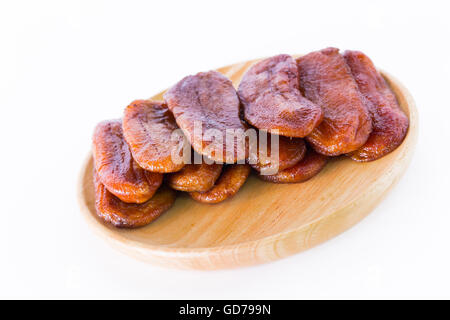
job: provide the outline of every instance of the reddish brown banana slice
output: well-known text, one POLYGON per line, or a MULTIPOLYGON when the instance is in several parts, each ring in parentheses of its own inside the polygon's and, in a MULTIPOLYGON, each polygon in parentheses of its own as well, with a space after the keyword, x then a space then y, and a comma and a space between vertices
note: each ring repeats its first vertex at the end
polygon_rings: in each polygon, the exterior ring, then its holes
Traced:
POLYGON ((95 167, 102 182, 108 190, 124 202, 135 203, 142 203, 150 199, 162 183, 163 176, 158 173, 152 173, 144 170, 133 160, 130 150, 123 137, 121 120, 112 120, 110 121, 104 121, 98 124, 94 132, 93 139, 93 154, 95 167))
POLYGON ((253 157, 256 159, 249 158, 249 162, 252 167, 259 172, 263 170, 280 171, 289 168, 293 166, 303 159, 306 152, 306 146, 304 140, 300 138, 294 138, 279 136, 278 145, 278 162, 273 163, 272 154, 272 146, 271 142, 272 140, 270 134, 267 138, 267 146, 259 145, 259 147, 267 147, 267 159, 262 160, 258 151, 253 157))
POLYGON ((294 166, 288 169, 281 171, 277 174, 273 175, 258 175, 262 180, 274 183, 296 183, 303 182, 311 178, 319 173, 325 166, 327 162, 327 157, 316 152, 312 149, 308 148, 304 159, 294 166))
POLYGON ((170 187, 176 190, 188 192, 203 192, 207 191, 213 187, 216 181, 219 177, 222 170, 222 164, 209 164, 203 163, 201 164, 187 164, 184 168, 179 171, 175 173, 169 174, 167 177, 167 182, 170 187))
POLYGON ((176 161, 173 158, 173 154, 181 155, 184 136, 179 136, 173 141, 172 136, 173 132, 178 129, 172 114, 162 102, 146 100, 136 100, 129 105, 124 111, 123 128, 125 139, 129 145, 134 158, 139 165, 143 168, 150 171, 164 173, 175 172, 181 169, 185 165, 180 156, 176 161))
POLYGON ((178 125, 189 139, 194 150, 199 153, 217 162, 234 163, 247 158, 247 152, 244 142, 241 147, 238 138, 244 141, 243 134, 247 127, 245 123, 240 119, 239 112, 240 102, 231 81, 221 74, 215 71, 208 71, 185 77, 171 88, 163 95, 168 107, 174 115, 178 125), (227 130, 236 132, 236 136, 228 139, 234 144, 227 147, 227 130), (197 134, 195 129, 196 123, 199 129, 197 134))
POLYGON ((372 61, 360 51, 345 51, 344 57, 358 85, 359 89, 368 102, 369 111, 372 119, 373 126, 373 130, 365 144, 357 150, 348 155, 354 160, 362 162, 375 160, 380 158, 397 148, 402 142, 407 132, 409 125, 408 117, 402 111, 394 94, 384 79, 375 67, 372 61))
POLYGON ((250 174, 251 169, 249 165, 243 164, 234 164, 225 166, 221 175, 213 187, 209 190, 203 193, 199 192, 193 192, 189 193, 192 198, 197 201, 205 203, 218 203, 236 194, 245 182, 250 174))
POLYGON ((239 86, 238 93, 244 108, 244 118, 251 124, 257 128, 281 135, 293 137, 304 137, 311 133, 314 128, 322 121, 322 111, 320 107, 307 99, 302 95, 299 89, 299 80, 298 69, 295 61, 290 55, 282 54, 261 61, 252 66, 245 74, 239 86))
POLYGON ((372 122, 364 99, 343 57, 336 48, 328 48, 323 50, 310 53, 297 59, 299 70, 301 89, 305 96, 323 109, 324 118, 320 125, 311 132, 306 138, 316 151, 325 155, 334 156, 351 152, 358 149, 366 142, 372 129, 372 122))
POLYGON ((176 191, 164 186, 159 189, 151 199, 141 204, 127 203, 123 202, 107 190, 100 180, 96 172, 94 172, 95 200, 96 212, 99 217, 106 222, 110 223, 116 227, 134 228, 146 225, 153 221, 172 206, 176 198, 176 191))

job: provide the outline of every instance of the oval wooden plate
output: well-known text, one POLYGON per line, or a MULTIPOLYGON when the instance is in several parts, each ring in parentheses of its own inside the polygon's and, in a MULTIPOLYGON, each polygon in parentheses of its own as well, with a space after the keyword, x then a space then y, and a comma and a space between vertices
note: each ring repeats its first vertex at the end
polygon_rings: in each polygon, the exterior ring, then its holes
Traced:
MULTIPOLYGON (((383 72, 384 76, 397 96, 400 104, 410 119, 409 131, 402 145, 393 152, 379 160, 368 163, 357 163, 345 157, 334 158, 320 174, 306 182, 298 184, 275 184, 264 182, 252 175, 235 197, 214 205, 197 203, 181 192, 173 207, 148 226, 132 230, 118 229, 104 223, 96 217, 92 176, 93 162, 90 153, 81 171, 78 190, 80 206, 85 217, 94 230, 123 252, 139 259, 164 266, 199 269, 217 269, 251 265, 275 260, 308 249, 333 237, 351 227, 367 215, 383 198, 402 176, 410 162, 417 139, 418 127, 417 111, 413 100, 409 93, 395 78, 383 72)), ((217 69, 231 79, 236 87, 244 73, 257 59, 217 69)), ((151 99, 163 99, 161 93, 151 99)))

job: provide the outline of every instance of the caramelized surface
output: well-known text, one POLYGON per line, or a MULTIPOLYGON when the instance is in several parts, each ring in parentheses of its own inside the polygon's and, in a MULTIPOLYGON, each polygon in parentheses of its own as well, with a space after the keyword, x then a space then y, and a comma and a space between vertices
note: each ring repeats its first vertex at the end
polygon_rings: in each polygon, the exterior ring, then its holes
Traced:
POLYGON ((240 160, 244 160, 247 156, 245 148, 238 150, 238 146, 237 139, 235 139, 234 148, 226 149, 226 130, 229 129, 246 131, 247 126, 240 120, 239 113, 240 102, 231 81, 221 74, 215 71, 209 71, 190 76, 184 78, 163 94, 169 108, 173 113, 177 123, 189 139, 194 150, 218 162, 234 163, 240 160), (194 135, 194 126, 195 122, 201 123, 200 137, 194 135), (209 137, 210 129, 215 129, 220 135, 220 140, 210 136, 209 137), (208 150, 220 150, 217 152, 212 152, 208 153, 208 150))
POLYGON ((372 129, 371 120, 365 101, 343 57, 336 48, 328 48, 323 50, 310 53, 297 59, 300 77, 300 87, 305 97, 322 107, 324 117, 322 123, 306 138, 317 152, 330 156, 335 156, 353 151, 359 148, 366 142, 372 129))
POLYGON ((245 74, 239 85, 238 93, 244 108, 244 117, 249 123, 258 128, 271 132, 278 129, 278 134, 293 137, 304 137, 310 133, 322 120, 322 112, 320 107, 303 97, 299 90, 299 82, 298 71, 295 60, 290 56, 285 54, 281 54, 261 61, 252 66, 245 74))
POLYGON ((253 157, 256 159, 250 163, 251 158, 249 158, 249 163, 255 170, 260 171, 276 169, 278 166, 278 171, 284 170, 293 166, 303 159, 306 151, 306 148, 304 140, 300 138, 294 138, 279 136, 278 151, 278 163, 273 163, 271 159, 272 153, 271 142, 271 138, 270 133, 267 138, 267 146, 262 144, 258 143, 259 148, 263 147, 267 147, 267 159, 262 159, 259 152, 255 154, 250 153, 249 157, 253 157))
POLYGON ((133 159, 129 148, 124 139, 120 120, 112 120, 99 123, 95 129, 93 137, 93 155, 96 169, 100 179, 107 189, 124 202, 137 203, 141 203, 146 201, 152 197, 161 184, 163 178, 161 174, 148 172, 141 168, 133 159))
POLYGON ((95 203, 96 211, 98 216, 105 221, 117 227, 124 227, 133 228, 143 226, 148 224, 157 218, 171 207, 176 198, 176 191, 164 186, 160 188, 150 200, 140 204, 130 203, 126 203, 122 201, 107 190, 100 180, 98 175, 94 170, 95 203))
POLYGON ((243 164, 234 164, 225 166, 219 178, 211 189, 205 192, 193 192, 189 193, 192 198, 197 201, 205 203, 218 203, 236 194, 245 182, 250 174, 251 169, 249 165, 243 164))
POLYGON ((204 163, 200 164, 187 164, 184 168, 179 171, 175 173, 169 174, 167 177, 167 182, 170 187, 177 190, 188 192, 203 192, 207 191, 213 187, 220 174, 222 170, 222 164, 209 164, 204 163))
POLYGON ((173 131, 179 129, 172 115, 163 103, 147 100, 136 100, 129 105, 124 111, 123 126, 124 135, 126 140, 129 145, 134 158, 140 166, 149 171, 165 173, 178 171, 184 166, 184 162, 176 163, 172 160, 172 151, 180 150, 183 142, 181 138, 174 141, 171 139, 173 131))
POLYGON ((258 175, 262 180, 275 183, 297 183, 305 181, 311 178, 320 172, 325 166, 327 162, 327 157, 314 151, 312 148, 308 148, 305 156, 302 161, 301 161, 294 166, 288 169, 281 171, 277 174, 273 175, 258 175))
POLYGON ((400 108, 397 99, 382 76, 376 69, 372 61, 360 51, 345 51, 344 57, 358 85, 359 89, 366 99, 373 125, 373 130, 365 144, 357 150, 349 154, 352 159, 358 161, 370 161, 375 160, 389 153, 401 144, 407 132, 409 124, 409 120, 400 108))

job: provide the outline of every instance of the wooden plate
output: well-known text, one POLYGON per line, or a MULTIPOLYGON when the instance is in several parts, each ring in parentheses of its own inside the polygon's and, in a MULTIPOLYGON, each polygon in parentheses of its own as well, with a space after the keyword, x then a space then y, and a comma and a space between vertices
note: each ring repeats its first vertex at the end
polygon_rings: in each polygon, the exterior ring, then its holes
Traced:
MULTIPOLYGON (((410 93, 394 78, 383 71, 384 76, 396 94, 401 106, 410 119, 409 131, 402 145, 393 152, 379 160, 368 163, 357 163, 345 157, 340 157, 331 161, 321 173, 309 181, 299 184, 279 185, 261 181, 252 175, 236 196, 221 203, 213 205, 196 203, 185 194, 180 194, 172 208, 153 223, 145 227, 133 230, 117 229, 104 223, 96 216, 94 202, 94 189, 92 179, 93 160, 90 153, 81 171, 78 189, 81 209, 90 226, 119 250, 139 259, 164 266, 199 269, 217 269, 251 265, 270 261, 285 257, 312 247, 329 239, 348 229, 367 215, 383 198, 398 181, 409 165, 417 139, 418 125, 417 111, 410 93)), ((247 68, 258 60, 254 60, 221 68, 217 70, 229 77, 236 87, 247 68)), ((162 93, 151 98, 162 99, 162 93)))

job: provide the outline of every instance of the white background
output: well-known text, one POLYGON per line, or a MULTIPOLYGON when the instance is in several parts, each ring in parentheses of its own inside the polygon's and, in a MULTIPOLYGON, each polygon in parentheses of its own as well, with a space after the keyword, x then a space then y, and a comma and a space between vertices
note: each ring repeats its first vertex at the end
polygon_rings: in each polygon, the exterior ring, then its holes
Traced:
POLYGON ((450 111, 450 9, 447 1, 290 1, 142 1, 0 1, 0 47, 1 165, 0 298, 360 298, 450 298, 450 211, 447 204, 450 194, 449 171, 450 111), (419 140, 413 161, 403 179, 373 213, 355 227, 332 240, 311 250, 274 263, 236 270, 209 272, 168 270, 138 262, 112 249, 100 238, 93 234, 81 216, 76 199, 77 175, 89 149, 92 130, 98 121, 121 116, 124 107, 132 100, 151 96, 187 75, 248 59, 282 53, 304 53, 328 46, 363 50, 381 67, 399 78, 409 89, 416 100, 420 116, 419 140))

